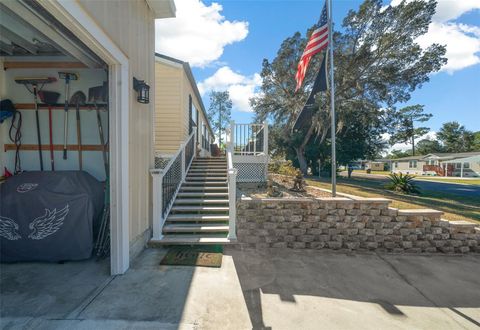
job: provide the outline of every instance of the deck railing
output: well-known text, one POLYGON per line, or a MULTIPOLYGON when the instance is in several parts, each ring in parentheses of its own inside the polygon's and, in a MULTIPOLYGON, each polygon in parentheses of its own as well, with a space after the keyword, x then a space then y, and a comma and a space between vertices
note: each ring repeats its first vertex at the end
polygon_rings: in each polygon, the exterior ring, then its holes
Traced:
POLYGON ((232 167, 238 170, 237 179, 238 182, 265 182, 267 178, 268 156, 268 125, 266 122, 259 124, 238 124, 232 121, 227 131, 227 151, 229 147, 232 154, 232 167))
POLYGON ((176 153, 170 160, 164 168, 160 169, 151 169, 150 171, 153 178, 153 239, 162 239, 162 230, 165 220, 169 213, 177 194, 182 184, 185 180, 186 174, 193 160, 195 152, 196 138, 195 130, 193 131, 186 140, 181 144, 179 149, 176 153))
POLYGON ((231 122, 231 133, 232 131, 231 139, 233 143, 233 151, 235 155, 249 155, 253 156, 265 154, 267 150, 268 146, 266 132, 269 128, 264 124, 236 124, 233 122, 231 122))

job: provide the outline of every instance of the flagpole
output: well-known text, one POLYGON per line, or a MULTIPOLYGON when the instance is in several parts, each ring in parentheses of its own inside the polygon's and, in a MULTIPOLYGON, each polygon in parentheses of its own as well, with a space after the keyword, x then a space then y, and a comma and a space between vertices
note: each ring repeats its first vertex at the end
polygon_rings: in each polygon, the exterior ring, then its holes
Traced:
POLYGON ((335 103, 335 96, 334 73, 333 43, 332 4, 332 0, 327 0, 328 5, 329 23, 329 31, 328 36, 329 40, 328 45, 330 54, 330 80, 331 112, 331 154, 332 152, 331 161, 331 173, 332 196, 335 197, 336 195, 336 137, 335 103))

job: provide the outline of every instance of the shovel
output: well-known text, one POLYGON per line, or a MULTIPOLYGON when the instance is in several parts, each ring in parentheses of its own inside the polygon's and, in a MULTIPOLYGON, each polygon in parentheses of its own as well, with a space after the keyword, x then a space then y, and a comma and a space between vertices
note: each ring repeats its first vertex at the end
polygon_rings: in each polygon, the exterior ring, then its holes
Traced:
POLYGON ((56 92, 46 91, 39 91, 38 94, 42 102, 48 105, 49 121, 49 126, 50 152, 51 170, 55 172, 54 161, 54 150, 53 144, 52 121, 52 105, 56 103, 57 103, 58 99, 60 96, 60 94, 56 92))
POLYGON ((72 96, 69 103, 75 105, 76 107, 76 116, 77 138, 78 149, 79 169, 83 171, 82 151, 81 130, 81 129, 80 106, 85 104, 86 100, 86 95, 81 91, 76 91, 72 96))

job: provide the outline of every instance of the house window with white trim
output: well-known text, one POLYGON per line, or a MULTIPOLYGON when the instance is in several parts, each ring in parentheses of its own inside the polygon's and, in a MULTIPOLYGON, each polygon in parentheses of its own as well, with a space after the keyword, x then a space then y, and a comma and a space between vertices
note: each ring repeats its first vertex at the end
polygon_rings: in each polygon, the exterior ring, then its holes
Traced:
POLYGON ((409 168, 416 168, 417 166, 417 161, 415 160, 411 160, 413 161, 409 161, 409 168))
POLYGON ((464 169, 469 169, 470 168, 470 164, 467 162, 462 164, 464 164, 464 169))
POLYGON ((462 165, 461 163, 456 163, 456 167, 457 169, 461 169, 462 165))

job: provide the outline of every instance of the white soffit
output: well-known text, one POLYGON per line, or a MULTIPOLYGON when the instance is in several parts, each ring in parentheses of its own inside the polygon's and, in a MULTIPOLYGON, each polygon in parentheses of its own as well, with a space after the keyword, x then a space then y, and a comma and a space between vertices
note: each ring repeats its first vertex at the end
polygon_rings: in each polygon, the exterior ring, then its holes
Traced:
POLYGON ((146 0, 147 3, 154 13, 154 17, 157 19, 167 18, 171 18, 175 17, 176 11, 174 0, 146 0))

